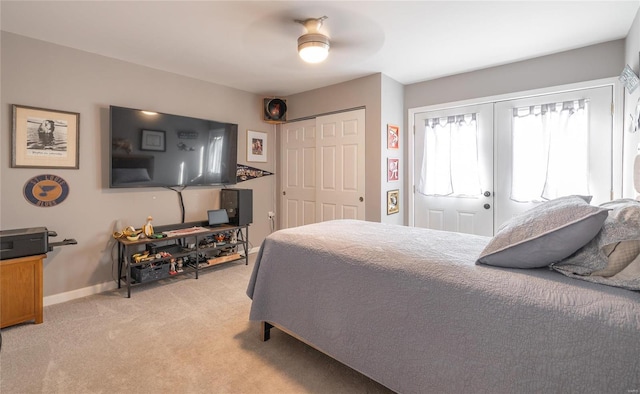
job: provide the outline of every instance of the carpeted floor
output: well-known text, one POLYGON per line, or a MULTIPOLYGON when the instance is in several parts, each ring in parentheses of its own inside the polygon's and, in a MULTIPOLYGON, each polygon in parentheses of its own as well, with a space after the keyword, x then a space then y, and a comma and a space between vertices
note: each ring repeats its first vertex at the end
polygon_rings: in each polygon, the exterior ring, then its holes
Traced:
POLYGON ((250 300, 245 293, 255 255, 251 255, 249 267, 239 263, 229 263, 204 272, 197 281, 191 274, 132 288, 132 299, 127 299, 123 290, 108 292, 44 308, 44 324, 24 324, 3 329, 0 357, 0 393, 390 393, 388 389, 274 328, 269 342, 261 342, 259 338, 259 323, 248 321, 250 300))

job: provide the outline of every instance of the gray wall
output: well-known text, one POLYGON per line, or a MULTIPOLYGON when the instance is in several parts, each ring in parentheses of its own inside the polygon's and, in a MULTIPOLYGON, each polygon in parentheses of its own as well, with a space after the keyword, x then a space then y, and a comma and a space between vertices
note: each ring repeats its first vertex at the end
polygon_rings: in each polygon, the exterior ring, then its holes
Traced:
MULTIPOLYGON (((109 123, 109 105, 151 109, 161 112, 239 123, 238 160, 246 164, 246 129, 268 132, 268 163, 247 163, 275 173, 275 126, 261 122, 261 97, 242 91, 136 65, 8 33, 1 32, 1 75, 2 127, 0 158, 0 228, 7 229, 43 226, 58 233, 56 240, 75 238, 79 245, 58 248, 49 253, 44 263, 44 295, 49 296, 69 292, 95 291, 112 286, 115 250, 111 235, 115 228, 128 225, 140 228, 148 215, 154 216, 154 225, 180 223, 180 211, 177 193, 162 188, 142 189, 109 189, 105 186, 108 177, 109 123), (12 127, 12 103, 80 113, 80 166, 79 170, 10 168, 10 139, 12 127), (42 208, 30 204, 23 196, 23 185, 33 176, 50 173, 60 176, 70 184, 70 196, 56 207, 42 208)), ((274 210, 275 175, 240 183, 236 187, 254 189, 254 223, 249 234, 252 246, 257 247, 270 231, 267 212, 274 210)), ((188 188, 183 192, 187 221, 205 220, 207 209, 219 208, 219 189, 207 187, 188 188)))
MULTIPOLYGON (((623 193, 625 197, 634 198, 640 198, 640 191, 635 191, 633 184, 633 166, 635 155, 640 154, 640 132, 634 133, 630 133, 631 125, 631 114, 637 122, 638 114, 635 113, 636 106, 640 98, 640 87, 633 94, 629 94, 625 89, 624 139, 623 186, 623 193)), ((624 58, 626 63, 634 70, 637 75, 640 74, 640 11, 636 15, 635 19, 625 41, 625 53, 624 58)), ((622 65, 619 71, 622 72, 622 65)))
POLYGON ((367 169, 365 190, 365 215, 367 221, 381 221, 381 203, 379 198, 381 187, 381 173, 369 169, 380 169, 381 157, 380 141, 381 119, 381 85, 382 75, 378 73, 373 75, 338 84, 293 95, 287 97, 288 114, 287 119, 292 120, 362 107, 366 108, 365 128, 366 126, 365 159, 367 169))
MULTIPOLYGON (((624 65, 625 40, 621 39, 533 59, 428 81, 405 86, 405 110, 432 105, 495 96, 505 94, 614 77, 619 75, 624 65)), ((613 133, 622 133, 619 125, 613 133)), ((628 182, 628 177, 624 177, 623 182, 628 182)))
POLYGON ((407 210, 406 208, 408 199, 407 192, 408 188, 406 175, 407 171, 407 129, 404 123, 404 111, 403 104, 404 86, 386 75, 382 75, 381 97, 382 103, 381 112, 381 153, 382 159, 380 165, 380 180, 382 187, 380 192, 381 206, 381 222, 386 223, 404 225, 408 223, 407 210), (387 213, 387 190, 399 189, 400 193, 400 209, 398 213, 389 215, 387 213), (399 150, 387 149, 387 124, 399 125, 399 150), (399 177, 399 181, 387 182, 387 158, 398 158, 400 166, 399 177))
POLYGON ((418 107, 523 91, 618 76, 623 66, 624 40, 623 39, 509 64, 408 85, 405 88, 405 108, 409 109, 418 107))

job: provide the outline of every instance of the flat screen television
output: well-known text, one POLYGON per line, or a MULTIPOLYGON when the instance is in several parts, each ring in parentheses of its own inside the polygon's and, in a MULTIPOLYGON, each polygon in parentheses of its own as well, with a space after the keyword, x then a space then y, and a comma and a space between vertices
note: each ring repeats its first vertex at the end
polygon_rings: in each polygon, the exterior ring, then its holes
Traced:
POLYGON ((110 106, 110 134, 111 138, 109 184, 110 188, 155 187, 172 187, 227 185, 236 183, 238 131, 238 125, 236 124, 169 114, 151 112, 116 106, 110 106))

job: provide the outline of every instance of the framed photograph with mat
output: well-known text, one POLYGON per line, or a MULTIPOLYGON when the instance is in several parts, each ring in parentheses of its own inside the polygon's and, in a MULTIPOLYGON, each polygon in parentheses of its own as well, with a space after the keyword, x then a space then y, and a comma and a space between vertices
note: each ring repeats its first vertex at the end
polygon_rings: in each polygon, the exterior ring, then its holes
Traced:
POLYGON ((399 149, 399 126, 388 124, 387 127, 387 148, 390 149, 399 149))
POLYGON ((399 191, 400 190, 396 189, 395 190, 391 190, 387 191, 387 213, 388 215, 398 213, 399 211, 399 191))
POLYGON ((387 178, 388 182, 391 181, 398 181, 399 179, 399 159, 397 158, 388 158, 387 161, 387 178))
POLYGON ((29 168, 54 168, 79 169, 79 113, 17 105, 13 105, 13 115, 11 163, 11 167, 18 168, 22 167, 29 168))
POLYGON ((267 133, 255 131, 247 130, 247 162, 267 162, 267 133))

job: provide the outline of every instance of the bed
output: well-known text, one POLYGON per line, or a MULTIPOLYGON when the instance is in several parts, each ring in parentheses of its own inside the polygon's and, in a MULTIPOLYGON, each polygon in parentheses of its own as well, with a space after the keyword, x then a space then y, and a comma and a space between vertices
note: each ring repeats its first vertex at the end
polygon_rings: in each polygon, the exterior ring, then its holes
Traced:
POLYGON ((398 393, 446 393, 450 392, 497 393, 533 392, 628 393, 640 390, 640 292, 574 278, 550 267, 512 268, 484 264, 478 260, 494 240, 488 237, 353 220, 336 220, 277 231, 266 238, 260 248, 247 291, 252 301, 250 320, 263 322, 263 339, 268 339, 270 327, 275 326, 398 393))

